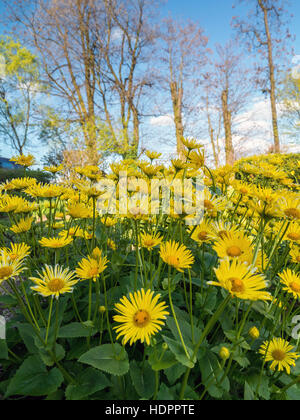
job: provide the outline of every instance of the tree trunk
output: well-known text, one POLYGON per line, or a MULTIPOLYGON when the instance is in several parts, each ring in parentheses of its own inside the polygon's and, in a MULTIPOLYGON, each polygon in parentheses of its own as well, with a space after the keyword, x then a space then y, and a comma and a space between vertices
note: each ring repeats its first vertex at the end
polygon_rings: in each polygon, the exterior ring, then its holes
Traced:
POLYGON ((228 91, 227 89, 223 91, 222 96, 222 102, 223 118, 225 134, 225 148, 226 160, 226 164, 231 165, 233 165, 235 161, 235 156, 232 139, 231 122, 231 113, 228 107, 228 91))
POLYGON ((280 144, 278 124, 278 118, 276 104, 276 91, 275 72, 275 68, 273 58, 272 38, 271 37, 268 18, 268 12, 267 8, 263 4, 261 0, 259 0, 259 4, 264 14, 264 20, 266 33, 267 37, 268 51, 268 63, 269 67, 270 87, 270 97, 271 103, 272 121, 273 131, 275 151, 276 153, 280 153, 280 144))
POLYGON ((172 101, 173 105, 174 119, 176 134, 177 149, 177 153, 180 159, 185 160, 184 150, 184 146, 182 142, 184 131, 182 117, 182 105, 183 93, 183 89, 178 87, 178 85, 175 81, 170 84, 171 90, 172 101))

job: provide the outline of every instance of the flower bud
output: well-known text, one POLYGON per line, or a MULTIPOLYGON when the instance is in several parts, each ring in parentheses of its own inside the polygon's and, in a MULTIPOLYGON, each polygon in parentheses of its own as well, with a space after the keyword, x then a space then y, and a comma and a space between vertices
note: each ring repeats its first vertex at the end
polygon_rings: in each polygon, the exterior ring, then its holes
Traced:
POLYGON ((254 340, 256 340, 260 337, 260 333, 258 329, 255 327, 254 327, 250 329, 249 332, 250 337, 254 340))
POLYGON ((104 314, 106 310, 105 306, 100 306, 99 308, 99 312, 103 314, 103 312, 104 314))
POLYGON ((229 359, 230 357, 230 352, 228 348, 224 347, 222 347, 219 353, 220 358, 225 361, 229 359))

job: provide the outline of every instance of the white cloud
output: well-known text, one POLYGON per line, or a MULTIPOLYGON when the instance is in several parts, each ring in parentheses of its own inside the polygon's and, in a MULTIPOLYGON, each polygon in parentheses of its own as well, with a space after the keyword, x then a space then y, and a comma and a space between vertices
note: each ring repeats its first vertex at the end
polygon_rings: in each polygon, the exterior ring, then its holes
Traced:
POLYGON ((152 117, 150 120, 150 124, 151 126, 164 127, 169 127, 173 125, 174 123, 173 119, 171 115, 161 115, 163 116, 156 117, 152 117))

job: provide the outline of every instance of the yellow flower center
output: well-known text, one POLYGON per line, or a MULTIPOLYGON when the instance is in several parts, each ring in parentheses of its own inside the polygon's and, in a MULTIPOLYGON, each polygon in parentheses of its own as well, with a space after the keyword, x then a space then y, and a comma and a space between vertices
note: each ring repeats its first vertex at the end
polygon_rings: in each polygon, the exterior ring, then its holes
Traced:
POLYGON ((245 188, 241 188, 240 191, 241 194, 247 194, 248 192, 249 191, 245 188))
POLYGON ((214 207, 213 203, 209 200, 204 200, 204 205, 205 209, 209 210, 213 210, 214 208, 214 207))
POLYGON ((198 239, 203 241, 207 239, 208 235, 209 234, 205 231, 201 231, 200 233, 199 231, 198 238, 198 239))
POLYGON ((16 260, 18 257, 18 255, 16 254, 10 254, 9 256, 12 261, 16 260))
POLYGON ((90 269, 89 274, 90 277, 97 277, 99 273, 98 271, 98 267, 94 267, 90 269))
POLYGON ((273 351, 272 354, 273 359, 277 361, 283 361, 285 359, 286 355, 287 354, 283 351, 278 349, 278 350, 273 351))
POLYGON ((241 249, 237 246, 232 246, 227 249, 227 255, 231 257, 238 257, 242 255, 243 253, 241 249))
POLYGON ((155 244, 153 240, 149 239, 150 240, 144 240, 143 245, 144 243, 144 247, 149 248, 155 247, 154 246, 155 244))
POLYGON ((48 289, 52 292, 58 292, 64 288, 65 284, 63 280, 59 278, 53 278, 48 284, 48 289))
POLYGON ((175 256, 169 256, 168 259, 168 264, 175 267, 179 266, 180 261, 179 257, 175 256))
POLYGON ((300 240, 300 234, 293 232, 289 234, 288 233, 287 237, 292 240, 295 241, 296 241, 300 240))
POLYGON ((296 258, 296 261, 300 263, 300 256, 299 254, 296 258))
POLYGON ((300 211, 298 209, 294 208, 288 208, 290 209, 286 209, 285 212, 284 212, 287 217, 295 219, 300 219, 300 211))
POLYGON ((10 267, 1 267, 0 270, 0 280, 6 279, 6 278, 10 277, 13 272, 13 269, 10 267))
POLYGON ((229 281, 231 282, 232 286, 231 291, 235 293, 242 293, 246 290, 245 289, 243 281, 237 278, 230 278, 229 281))
POLYGON ((292 290, 297 293, 300 293, 300 284, 296 282, 292 282, 290 285, 291 290, 292 290))
POLYGON ((150 321, 150 316, 148 312, 144 310, 139 310, 134 316, 134 323, 136 327, 142 328, 146 326, 150 321))

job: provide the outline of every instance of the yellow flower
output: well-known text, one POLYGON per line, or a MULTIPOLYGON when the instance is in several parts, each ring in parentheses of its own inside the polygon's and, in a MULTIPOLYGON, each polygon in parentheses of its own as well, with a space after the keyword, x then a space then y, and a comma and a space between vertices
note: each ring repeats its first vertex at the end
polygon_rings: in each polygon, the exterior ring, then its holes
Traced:
POLYGON ((32 217, 28 217, 26 218, 22 218, 17 224, 12 226, 10 229, 12 231, 16 234, 24 233, 29 231, 30 230, 32 225, 33 219, 32 217))
POLYGON ((117 220, 116 218, 108 217, 102 217, 100 220, 102 224, 106 226, 107 227, 111 227, 116 225, 118 221, 117 220))
POLYGON ((161 245, 160 250, 160 255, 163 261, 170 266, 175 267, 179 272, 183 272, 185 268, 186 269, 191 268, 195 261, 193 256, 191 252, 185 246, 175 242, 176 241, 169 241, 166 243, 161 245))
POLYGON ((35 160, 33 156, 31 155, 26 156, 24 155, 20 155, 15 157, 14 157, 10 159, 10 161, 15 162, 19 165, 23 166, 26 168, 34 165, 35 164, 35 160))
POLYGON ((271 370, 275 371, 277 367, 279 372, 286 370, 287 374, 291 374, 291 366, 295 366, 295 362, 300 356, 296 353, 291 352, 294 347, 289 344, 290 343, 281 338, 275 338, 271 341, 267 341, 260 347, 259 353, 264 356, 264 360, 267 362, 272 362, 271 366, 271 370))
POLYGON ((285 287, 282 289, 286 291, 290 294, 292 294, 295 299, 300 298, 300 275, 295 273, 289 269, 288 269, 283 272, 283 273, 279 274, 280 280, 281 278, 281 282, 285 287))
POLYGON ((203 152, 199 150, 197 151, 193 151, 189 153, 190 154, 185 153, 186 156, 188 156, 188 160, 193 168, 197 169, 202 168, 205 162, 204 152, 203 152))
POLYGON ((243 233, 232 233, 227 236, 225 236, 216 243, 213 248, 221 259, 225 258, 236 259, 243 262, 247 262, 250 264, 252 260, 253 251, 253 247, 251 242, 249 238, 243 233))
POLYGON ((63 169, 63 165, 62 164, 58 166, 45 166, 43 169, 44 171, 49 172, 53 174, 55 174, 59 172, 63 169))
POLYGON ((79 263, 79 267, 76 270, 77 275, 83 280, 87 280, 92 279, 94 282, 100 275, 100 274, 104 272, 107 267, 108 261, 109 260, 101 255, 97 255, 97 259, 95 259, 90 256, 87 258, 81 259, 83 260, 79 263))
POLYGON ((58 238, 54 237, 52 238, 42 238, 39 242, 42 247, 44 247, 56 249, 62 248, 70 244, 73 240, 73 238, 71 237, 62 237, 58 238))
POLYGON ((32 186, 31 186, 25 190, 25 193, 35 198, 56 198, 61 196, 63 192, 63 188, 59 186, 55 185, 45 184, 46 185, 37 184, 32 186))
POLYGON ((20 261, 24 259, 28 256, 30 255, 30 246, 24 243, 17 244, 13 243, 11 243, 10 246, 10 248, 6 248, 4 249, 7 253, 11 261, 20 261))
POLYGON ((213 241, 215 234, 214 236, 214 231, 210 223, 206 221, 203 221, 200 225, 195 228, 197 229, 192 228, 190 229, 191 233, 192 233, 191 238, 192 239, 200 245, 203 243, 208 243, 213 241))
POLYGON ((287 197, 283 197, 280 204, 281 204, 281 208, 283 213, 285 217, 291 220, 299 221, 300 219, 300 199, 299 194, 291 195, 287 197))
POLYGON ((30 288, 45 297, 52 296, 58 299, 61 294, 70 293, 73 291, 73 286, 78 283, 79 280, 76 277, 76 272, 71 271, 67 268, 65 269, 57 264, 54 268, 50 266, 46 265, 42 272, 43 273, 38 273, 38 277, 33 277, 29 278, 37 285, 30 288))
POLYGON ((143 233, 141 235, 141 245, 143 248, 147 248, 149 251, 153 249, 155 247, 161 244, 163 237, 161 237, 159 233, 155 234, 151 234, 143 233))
POLYGON ((22 265, 22 261, 19 259, 12 259, 10 256, 8 251, 4 249, 2 249, 0 253, 0 284, 5 281, 11 278, 15 278, 16 277, 23 272, 23 271, 27 269, 22 265))
POLYGON ((82 203, 78 203, 68 206, 67 211, 70 216, 74 219, 78 218, 79 219, 83 219, 92 218, 93 216, 93 209, 82 203))
POLYGON ((260 300, 264 301, 271 300, 271 295, 263 289, 267 287, 265 279, 263 275, 255 273, 253 269, 244 263, 242 263, 237 260, 231 262, 227 259, 222 261, 218 269, 214 269, 215 271, 218 282, 212 281, 207 284, 218 286, 228 290, 231 295, 240 299, 245 300, 257 301, 260 300))
POLYGON ((27 177, 28 178, 17 178, 6 182, 6 184, 4 184, 2 188, 6 191, 13 190, 21 190, 37 183, 36 179, 27 177))
POLYGON ((300 264, 300 247, 296 246, 292 247, 292 248, 290 252, 291 259, 293 263, 300 264))
POLYGON ((112 240, 111 239, 107 239, 107 245, 111 250, 116 251, 117 247, 116 243, 112 240))
POLYGON ((295 243, 299 243, 300 245, 300 224, 297 222, 293 222, 295 223, 291 223, 288 228, 284 237, 284 240, 290 241, 295 243))
POLYGON ((130 294, 130 301, 127 297, 123 297, 115 306, 116 310, 119 315, 114 316, 114 320, 122 325, 114 327, 118 334, 117 339, 124 335, 123 342, 124 346, 129 340, 131 345, 139 340, 143 343, 150 345, 150 338, 161 329, 164 324, 164 321, 169 313, 166 311, 167 307, 164 302, 158 303, 160 296, 158 293, 154 298, 154 292, 149 290, 146 293, 143 288, 142 290, 134 293, 134 295, 130 294))
POLYGON ((163 155, 160 153, 156 152, 146 151, 146 156, 152 161, 156 159, 158 159, 163 155))
POLYGON ((203 145, 198 143, 195 139, 190 139, 182 138, 181 141, 183 144, 189 151, 203 148, 203 145))

